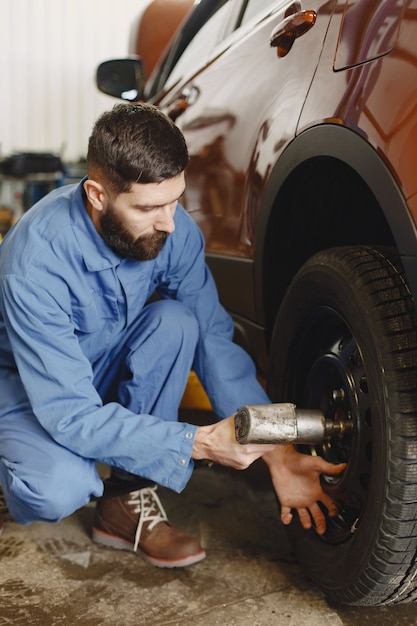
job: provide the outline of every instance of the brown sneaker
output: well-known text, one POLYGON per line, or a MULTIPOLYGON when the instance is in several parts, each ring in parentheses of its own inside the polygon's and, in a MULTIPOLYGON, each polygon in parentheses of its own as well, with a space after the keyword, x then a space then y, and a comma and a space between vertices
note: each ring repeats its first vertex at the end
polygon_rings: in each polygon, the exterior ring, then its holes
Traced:
POLYGON ((166 514, 156 493, 156 487, 148 487, 119 496, 98 499, 95 520, 92 532, 93 541, 109 547, 137 552, 144 560, 153 565, 166 568, 183 567, 199 562, 205 558, 205 552, 196 539, 174 528, 169 524, 166 514))

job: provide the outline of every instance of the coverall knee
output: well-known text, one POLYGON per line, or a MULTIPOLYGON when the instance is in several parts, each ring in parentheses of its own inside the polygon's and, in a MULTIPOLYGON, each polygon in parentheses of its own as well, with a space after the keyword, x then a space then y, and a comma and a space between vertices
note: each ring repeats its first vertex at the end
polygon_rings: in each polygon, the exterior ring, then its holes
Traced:
POLYGON ((180 302, 172 300, 162 300, 147 305, 140 316, 124 333, 124 346, 119 345, 94 366, 95 384, 104 402, 117 401, 137 414, 148 413, 167 421, 178 420, 178 410, 192 365, 199 337, 199 330, 197 321, 188 308, 180 302))

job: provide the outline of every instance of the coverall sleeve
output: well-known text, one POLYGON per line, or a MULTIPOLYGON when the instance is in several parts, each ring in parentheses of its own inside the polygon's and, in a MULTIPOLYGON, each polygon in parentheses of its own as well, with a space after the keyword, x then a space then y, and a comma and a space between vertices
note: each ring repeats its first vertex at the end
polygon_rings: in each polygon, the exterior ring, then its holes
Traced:
POLYGON ((193 441, 189 433, 195 433, 195 427, 184 423, 165 422, 151 415, 137 415, 117 403, 103 404, 93 384, 92 367, 82 352, 68 316, 53 298, 52 291, 22 276, 5 275, 1 284, 0 305, 19 375, 29 402, 16 405, 14 398, 10 398, 10 410, 15 412, 17 423, 19 412, 31 410, 44 428, 54 440, 78 455, 118 467, 152 480, 176 491, 182 490, 192 473, 193 463, 190 459, 193 441))
POLYGON ((175 297, 187 305, 198 320, 200 336, 193 367, 207 394, 218 417, 223 418, 230 416, 243 404, 261 404, 271 402, 257 379, 255 365, 247 352, 233 342, 234 327, 232 319, 220 303, 213 277, 205 261, 205 243, 201 232, 189 215, 184 213, 184 223, 178 226, 181 253, 176 262, 170 264, 170 273, 162 292, 168 297, 175 297))

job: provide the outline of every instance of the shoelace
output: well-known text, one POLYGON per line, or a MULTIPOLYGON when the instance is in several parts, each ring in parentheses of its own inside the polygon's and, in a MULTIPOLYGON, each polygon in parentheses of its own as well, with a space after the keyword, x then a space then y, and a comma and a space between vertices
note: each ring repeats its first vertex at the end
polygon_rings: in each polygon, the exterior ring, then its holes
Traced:
POLYGON ((132 512, 139 515, 139 520, 135 535, 134 551, 137 551, 142 531, 143 526, 146 522, 150 522, 148 527, 150 531, 160 522, 169 520, 156 492, 157 486, 134 491, 129 493, 130 499, 125 503, 132 507, 132 512))

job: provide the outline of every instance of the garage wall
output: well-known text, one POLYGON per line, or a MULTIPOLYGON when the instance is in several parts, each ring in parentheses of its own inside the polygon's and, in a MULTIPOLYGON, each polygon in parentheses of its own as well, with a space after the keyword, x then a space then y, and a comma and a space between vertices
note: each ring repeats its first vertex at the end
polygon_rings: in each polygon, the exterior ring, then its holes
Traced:
POLYGON ((65 161, 74 161, 85 155, 86 146, 92 125, 99 113, 112 107, 116 100, 98 92, 95 86, 95 69, 100 60, 127 55, 131 24, 149 2, 145 0, 0 0, 0 153, 2 158, 15 151, 46 151, 59 152, 65 161))

